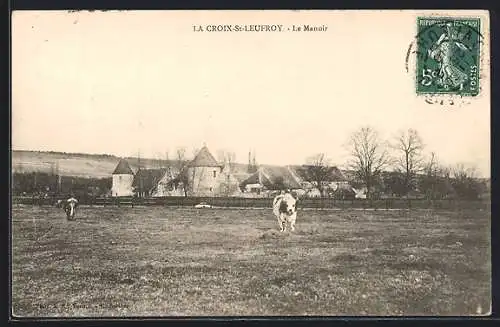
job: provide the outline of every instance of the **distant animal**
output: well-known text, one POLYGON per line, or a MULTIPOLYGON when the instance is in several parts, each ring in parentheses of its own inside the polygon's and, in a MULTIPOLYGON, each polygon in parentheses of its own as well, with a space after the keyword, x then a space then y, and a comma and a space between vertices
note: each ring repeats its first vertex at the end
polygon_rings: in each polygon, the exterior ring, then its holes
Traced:
POLYGON ((195 208, 211 208, 213 207, 209 204, 205 202, 202 202, 200 203, 196 205, 195 204, 195 208))
POLYGON ((273 212, 278 220, 279 227, 281 232, 284 232, 288 222, 290 225, 291 231, 295 231, 295 226, 297 215, 297 198, 290 193, 286 193, 281 195, 276 196, 273 201, 273 212))
POLYGON ((355 198, 358 199, 366 199, 367 197, 367 192, 366 188, 363 188, 358 190, 354 188, 352 188, 352 190, 355 194, 355 198))
POLYGON ((60 204, 65 212, 68 220, 74 220, 76 214, 76 210, 78 206, 78 201, 75 197, 70 197, 70 198, 64 201, 60 200, 61 202, 60 204))

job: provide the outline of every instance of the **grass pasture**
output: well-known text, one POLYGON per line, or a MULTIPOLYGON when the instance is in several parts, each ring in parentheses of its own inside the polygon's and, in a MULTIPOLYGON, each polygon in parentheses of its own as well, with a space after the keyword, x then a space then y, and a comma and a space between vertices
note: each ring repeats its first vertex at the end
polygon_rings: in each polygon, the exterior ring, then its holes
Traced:
POLYGON ((12 210, 12 306, 14 315, 55 317, 86 316, 245 315, 462 315, 487 314, 490 309, 490 212, 482 210, 440 211, 418 210, 414 211, 300 210, 295 233, 277 233, 277 223, 269 209, 202 209, 158 207, 81 207, 75 221, 66 221, 63 210, 51 207, 16 206, 12 210))

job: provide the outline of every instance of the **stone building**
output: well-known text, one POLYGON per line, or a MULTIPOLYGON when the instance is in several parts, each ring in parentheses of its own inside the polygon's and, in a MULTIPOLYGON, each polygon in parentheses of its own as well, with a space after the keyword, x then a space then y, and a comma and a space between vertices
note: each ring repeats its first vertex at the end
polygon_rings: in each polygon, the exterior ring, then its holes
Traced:
POLYGON ((192 161, 188 162, 180 168, 171 167, 156 169, 151 169, 141 168, 134 174, 127 161, 123 159, 119 162, 113 174, 112 196, 131 196, 135 195, 141 197, 184 196, 236 196, 240 194, 239 181, 232 173, 230 163, 218 163, 205 145, 196 155, 192 161))
POLYGON ((215 196, 234 195, 240 192, 238 180, 232 176, 229 164, 226 164, 217 162, 206 146, 203 146, 192 161, 188 163, 186 171, 188 184, 188 192, 190 195, 201 196, 215 196))
POLYGON ((121 159, 112 174, 112 187, 111 194, 113 197, 128 196, 134 196, 133 186, 132 186, 134 179, 134 174, 128 163, 125 159, 121 159))

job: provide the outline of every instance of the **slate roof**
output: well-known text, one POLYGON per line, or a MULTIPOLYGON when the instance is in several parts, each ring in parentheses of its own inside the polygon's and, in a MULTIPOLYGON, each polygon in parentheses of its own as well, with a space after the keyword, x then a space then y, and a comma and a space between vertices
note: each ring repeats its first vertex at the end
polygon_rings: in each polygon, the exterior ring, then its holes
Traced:
POLYGON ((125 174, 132 175, 134 174, 128 163, 125 159, 121 159, 117 165, 115 169, 112 174, 114 175, 117 174, 125 174))
POLYGON ((301 188, 301 186, 290 172, 287 167, 269 166, 265 166, 267 167, 262 167, 255 173, 251 175, 240 184, 241 187, 245 187, 245 185, 251 184, 255 184, 259 183, 259 173, 262 185, 269 190, 293 189, 297 189, 301 188))
POLYGON ((216 160, 210 152, 206 146, 204 146, 198 153, 196 156, 189 164, 190 167, 221 167, 221 166, 216 160))
POLYGON ((232 173, 232 175, 237 181, 241 183, 242 182, 249 178, 252 174, 246 173, 232 173))

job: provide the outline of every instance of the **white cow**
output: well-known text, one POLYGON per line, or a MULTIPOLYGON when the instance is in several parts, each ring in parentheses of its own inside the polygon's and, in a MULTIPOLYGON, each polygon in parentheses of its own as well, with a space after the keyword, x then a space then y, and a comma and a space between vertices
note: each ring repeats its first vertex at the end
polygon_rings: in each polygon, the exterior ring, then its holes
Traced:
POLYGON ((297 200, 291 193, 286 193, 281 195, 276 196, 273 201, 273 213, 277 218, 281 233, 286 230, 286 224, 290 223, 291 232, 295 230, 295 226, 297 215, 297 200))
POLYGON ((78 201, 76 198, 72 197, 70 197, 70 198, 64 201, 63 200, 62 206, 66 214, 68 220, 74 220, 74 218, 76 214, 76 210, 78 206, 78 201))

